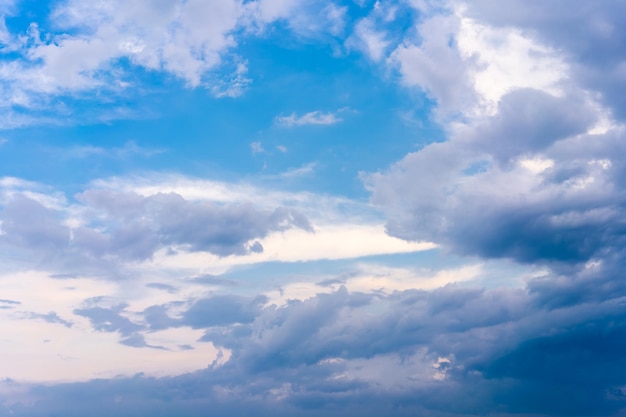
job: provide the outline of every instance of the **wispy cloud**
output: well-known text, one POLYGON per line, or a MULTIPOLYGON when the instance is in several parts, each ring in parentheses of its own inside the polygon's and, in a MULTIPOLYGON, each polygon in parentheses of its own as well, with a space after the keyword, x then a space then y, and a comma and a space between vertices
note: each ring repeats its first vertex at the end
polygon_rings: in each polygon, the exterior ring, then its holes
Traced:
POLYGON ((295 113, 292 113, 287 116, 280 116, 276 118, 276 122, 278 125, 287 127, 309 125, 332 125, 343 121, 343 119, 337 115, 344 110, 342 109, 335 112, 323 112, 319 110, 306 113, 300 116, 295 113))
POLYGON ((250 147, 253 154, 262 153, 265 151, 260 141, 255 141, 251 143, 250 142, 250 147))
POLYGON ((315 170, 317 166, 317 162, 311 162, 296 168, 291 168, 282 173, 277 176, 284 178, 291 178, 305 176, 312 174, 315 170))
POLYGON ((81 146, 77 146, 64 151, 64 156, 75 158, 85 158, 95 156, 99 156, 113 158, 122 158, 134 155, 146 157, 150 157, 165 152, 165 150, 156 148, 154 149, 142 147, 132 141, 130 141, 120 147, 107 148, 89 145, 81 146))

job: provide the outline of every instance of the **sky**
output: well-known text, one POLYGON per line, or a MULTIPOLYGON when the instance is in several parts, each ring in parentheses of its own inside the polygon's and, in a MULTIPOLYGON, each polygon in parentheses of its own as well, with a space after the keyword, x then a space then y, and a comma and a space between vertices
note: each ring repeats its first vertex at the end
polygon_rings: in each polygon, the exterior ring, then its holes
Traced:
POLYGON ((0 0, 0 413, 0 417, 159 416, 385 416, 470 417, 626 416, 626 26, 626 3, 615 0, 326 0, 0 0))

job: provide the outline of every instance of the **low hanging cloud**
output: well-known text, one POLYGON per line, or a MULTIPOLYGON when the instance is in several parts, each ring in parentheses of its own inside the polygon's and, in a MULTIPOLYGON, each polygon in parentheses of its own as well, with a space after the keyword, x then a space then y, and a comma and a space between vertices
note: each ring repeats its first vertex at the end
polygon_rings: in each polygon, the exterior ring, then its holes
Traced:
POLYGON ((192 252, 207 252, 220 256, 243 255, 264 250, 258 240, 274 232, 284 231, 294 227, 312 231, 312 227, 305 216, 295 210, 283 207, 272 210, 258 209, 249 203, 222 205, 206 202, 191 202, 174 193, 143 196, 137 194, 92 188, 76 196, 81 205, 62 208, 51 208, 23 194, 17 194, 9 199, 0 215, 2 232, 0 242, 5 248, 19 249, 32 252, 43 262, 61 265, 69 262, 77 265, 111 261, 115 265, 128 261, 139 261, 151 258, 156 251, 168 247, 173 247, 192 252))
POLYGON ((74 416, 97 403, 103 415, 117 410, 130 416, 138 413, 134 406, 146 412, 178 407, 186 417, 201 414, 209 406, 218 417, 243 407, 259 407, 261 414, 308 415, 312 412, 334 415, 381 415, 403 403, 407 416, 418 410, 431 416, 482 415, 485 408, 498 408, 500 413, 543 416, 616 415, 626 404, 621 392, 626 366, 621 354, 625 331, 624 286, 605 297, 583 303, 555 305, 549 300, 588 290, 534 285, 547 277, 531 280, 531 290, 505 288, 488 290, 451 285, 431 291, 406 290, 387 295, 350 292, 345 288, 299 301, 293 300, 281 307, 266 305, 264 297, 214 296, 195 301, 178 317, 171 317, 168 306, 152 306, 142 313, 150 327, 132 322, 122 316, 125 305, 103 308, 91 306, 75 311, 90 320, 97 331, 119 333, 120 343, 139 348, 155 348, 144 343, 148 330, 187 326, 206 330, 203 339, 231 351, 227 362, 175 378, 152 378, 140 376, 110 380, 100 389, 95 388, 101 381, 28 387, 30 400, 4 404, 0 415, 45 415, 56 408, 74 416), (568 402, 560 401, 564 392, 573 396, 568 402), (187 387, 181 396, 180 385, 187 387), (364 410, 353 404, 368 406, 364 410))

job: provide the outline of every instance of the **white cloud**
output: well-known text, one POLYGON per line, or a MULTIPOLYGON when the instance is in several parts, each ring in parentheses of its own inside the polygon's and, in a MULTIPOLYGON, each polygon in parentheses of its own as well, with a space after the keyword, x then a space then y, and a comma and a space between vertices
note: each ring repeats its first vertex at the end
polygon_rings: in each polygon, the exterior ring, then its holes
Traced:
MULTIPOLYGON (((249 265, 265 262, 290 262, 326 259, 345 259, 384 254, 405 253, 431 249, 434 245, 424 242, 407 242, 387 235, 378 212, 369 205, 343 198, 310 193, 296 193, 273 190, 262 186, 199 180, 182 177, 158 177, 141 180, 130 178, 96 182, 95 186, 77 194, 75 202, 68 202, 62 193, 15 179, 5 179, 1 203, 11 210, 4 210, 4 219, 8 221, 1 244, 37 257, 46 257, 47 249, 41 245, 42 239, 55 247, 55 261, 50 260, 47 264, 65 274, 69 264, 76 271, 101 276, 116 276, 140 273, 156 274, 158 270, 177 271, 186 270, 194 276, 199 268, 211 273, 222 273, 238 265, 249 265), (254 235, 240 236, 242 220, 254 216, 254 235), (222 247, 215 236, 223 227, 235 227, 228 232, 230 244, 222 247), (190 211, 184 219, 169 218, 166 212, 179 209, 190 211), (44 217, 35 224, 26 220, 31 211, 44 217), (192 224, 198 215, 207 227, 199 228, 192 224), (266 230, 262 223, 269 214, 273 226, 266 230), (288 229, 291 223, 303 228, 300 232, 288 229), (231 247, 235 234, 241 240, 231 247), (11 197, 18 194, 24 197, 17 199, 11 197), (188 236, 181 240, 181 232, 188 236)), ((315 167, 315 163, 287 175, 305 175, 315 167)), ((17 259, 10 267, 20 267, 17 259)))
POLYGON ((90 187, 121 192, 134 192, 145 197, 161 193, 177 193, 187 200, 212 202, 218 204, 232 204, 244 202, 248 202, 260 209, 270 209, 279 206, 286 206, 294 208, 302 212, 313 222, 317 224, 330 224, 346 222, 353 223, 377 223, 381 220, 380 213, 370 204, 352 200, 346 197, 300 191, 294 192, 284 191, 266 186, 262 183, 256 184, 245 182, 228 182, 190 177, 181 175, 151 173, 141 176, 116 177, 92 181, 90 187))
POLYGON ((427 242, 408 242, 388 235, 382 224, 367 225, 357 224, 338 224, 336 225, 315 225, 315 233, 292 231, 278 233, 259 240, 264 250, 260 253, 252 253, 244 257, 217 257, 205 252, 189 253, 182 248, 177 252, 160 251, 151 259, 140 264, 141 271, 147 274, 170 274, 183 271, 188 275, 194 275, 200 271, 205 274, 223 274, 235 268, 267 262, 301 262, 306 261, 352 259, 375 255, 393 254, 419 252, 436 248, 434 244, 427 242))
POLYGON ((346 41, 346 45, 362 51, 373 61, 379 61, 385 57, 386 50, 390 46, 390 42, 386 40, 385 33, 380 31, 374 21, 368 18, 364 18, 356 24, 353 35, 346 41))
POLYGON ((265 151, 260 141, 255 141, 251 143, 250 142, 250 147, 253 154, 262 153, 265 151))
POLYGON ((247 77, 248 69, 247 62, 238 62, 236 68, 229 76, 212 82, 211 90, 214 95, 219 98, 226 97, 235 98, 243 95, 246 90, 253 80, 247 77))
POLYGON ((326 113, 318 110, 316 111, 309 112, 299 116, 295 113, 293 113, 287 116, 280 116, 276 118, 276 122, 278 125, 287 127, 309 125, 333 125, 344 120, 337 115, 342 111, 326 113))
POLYGON ((389 64, 397 66, 405 84, 420 87, 436 100, 440 115, 462 114, 466 117, 493 114, 501 97, 512 90, 522 88, 533 88, 555 95, 561 95, 561 85, 568 75, 568 67, 556 51, 539 43, 515 27, 492 27, 465 16, 465 8, 457 6, 444 15, 435 14, 417 26, 420 36, 419 41, 407 40, 390 55, 389 64))
POLYGON ((461 18, 459 31, 457 39, 460 54, 471 67, 471 77, 474 87, 485 110, 491 113, 495 112, 497 104, 501 97, 512 90, 518 88, 532 88, 547 92, 554 95, 561 95, 562 91, 559 84, 567 77, 568 68, 556 51, 541 45, 523 34, 520 30, 513 28, 496 28, 485 25, 468 18, 461 18))
POLYGON ((205 368, 218 358, 219 351, 210 343, 197 342, 203 332, 187 328, 172 329, 147 334, 147 341, 157 343, 168 349, 138 348, 119 344, 119 333, 94 331, 86 319, 75 314, 73 310, 80 307, 84 300, 94 297, 110 296, 115 301, 128 300, 134 307, 136 292, 125 291, 125 285, 79 277, 68 280, 50 278, 48 272, 35 270, 1 275, 5 296, 20 303, 10 310, 0 310, 0 316, 3 322, 3 341, 0 345, 0 354, 6 359, 0 377, 14 379, 21 382, 54 382, 84 380, 96 378, 110 378, 120 375, 130 375, 142 372, 156 376, 173 375, 205 368), (72 323, 71 327, 42 320, 30 319, 21 312, 37 313, 46 315, 52 311, 72 323), (181 350, 180 345, 191 345, 194 350, 181 350), (32 287, 45 288, 42 292, 33 292, 32 287))
POLYGON ((468 65, 460 55, 456 47, 451 41, 457 34, 459 30, 459 22, 457 17, 436 15, 417 26, 422 39, 420 45, 407 41, 392 52, 389 63, 398 67, 404 83, 410 86, 417 86, 426 91, 429 96, 437 101, 438 108, 445 114, 455 113, 471 105, 473 98, 473 93, 469 83, 468 65))
MULTIPOLYGON (((16 104, 28 103, 31 98, 24 98, 36 93, 53 94, 81 91, 99 87, 123 89, 127 85, 116 66, 119 59, 127 58, 134 64, 151 70, 165 71, 178 77, 194 88, 204 82, 205 74, 222 63, 222 54, 236 43, 231 35, 245 11, 238 0, 229 0, 211 3, 198 0, 154 3, 148 0, 139 0, 130 4, 117 0, 95 4, 71 0, 59 5, 51 14, 51 22, 61 32, 49 33, 35 26, 29 33, 30 39, 12 38, 12 47, 23 54, 24 60, 4 62, 0 67, 0 78, 16 104)), ((248 82, 244 63, 237 66, 231 79, 224 86, 209 85, 217 95, 237 96, 248 82)))
POLYGON ((278 174, 278 177, 285 178, 289 178, 305 176, 310 175, 314 172, 317 166, 317 162, 311 162, 297 168, 292 168, 282 173, 278 174))
POLYGON ((292 31, 297 35, 309 38, 317 38, 326 34, 334 36, 340 36, 345 26, 347 8, 339 6, 333 2, 318 0, 260 0, 248 4, 248 10, 253 21, 252 25, 258 25, 262 31, 266 25, 276 21, 283 21, 287 23, 292 31))
POLYGON ((150 157, 165 152, 163 149, 152 149, 139 146, 134 141, 130 141, 120 147, 106 148, 90 145, 78 146, 63 150, 62 153, 63 157, 85 158, 93 156, 98 156, 116 158, 124 158, 135 155, 146 157, 150 157))
POLYGON ((334 276, 330 277, 331 282, 320 285, 320 276, 310 277, 314 280, 293 282, 283 286, 278 290, 269 291, 265 294, 269 297, 268 304, 284 305, 290 300, 305 300, 322 293, 331 293, 336 291, 342 286, 352 293, 356 292, 365 293, 390 294, 396 291, 415 290, 431 290, 453 284, 465 282, 477 279, 483 271, 483 266, 479 264, 450 269, 444 269, 437 271, 430 271, 407 268, 391 267, 368 262, 359 262, 349 276, 338 279, 334 276))

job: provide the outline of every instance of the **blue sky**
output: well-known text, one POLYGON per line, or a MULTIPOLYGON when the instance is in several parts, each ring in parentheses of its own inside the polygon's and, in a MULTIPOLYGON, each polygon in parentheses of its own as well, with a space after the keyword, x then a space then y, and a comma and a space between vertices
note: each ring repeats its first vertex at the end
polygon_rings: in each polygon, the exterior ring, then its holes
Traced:
POLYGON ((0 416, 183 416, 252 414, 262 416, 626 416, 625 211, 626 30, 626 5, 609 1, 378 0, 310 1, 292 0, 52 1, 0 0, 0 257, 0 358, 0 416))

